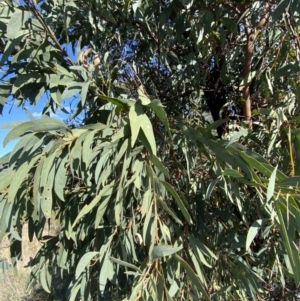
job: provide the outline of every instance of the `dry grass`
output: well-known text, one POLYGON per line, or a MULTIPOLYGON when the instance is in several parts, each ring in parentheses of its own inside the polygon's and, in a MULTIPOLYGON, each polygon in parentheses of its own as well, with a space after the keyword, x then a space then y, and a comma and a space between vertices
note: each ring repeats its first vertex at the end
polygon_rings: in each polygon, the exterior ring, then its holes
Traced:
POLYGON ((19 272, 13 271, 9 270, 11 271, 6 271, 2 276, 0 288, 0 301, 19 301, 24 300, 23 298, 27 295, 26 288, 27 281, 28 277, 28 274, 23 272, 19 272))
MULTIPOLYGON (((10 270, 1 272, 2 276, 0 288, 0 301, 12 301, 14 300, 19 301, 23 300, 28 294, 26 290, 30 272, 29 268, 25 268, 31 257, 34 257, 36 253, 40 246, 40 243, 36 240, 29 242, 27 233, 28 229, 26 224, 23 229, 23 239, 22 244, 23 256, 23 260, 18 262, 17 266, 17 270, 10 270)), ((4 239, 1 244, 0 257, 8 261, 9 263, 9 243, 8 239, 4 239)))
MULTIPOLYGON (((38 286, 34 287, 30 292, 27 289, 30 273, 30 268, 26 267, 31 258, 34 258, 41 245, 36 238, 31 242, 29 241, 28 236, 28 228, 26 224, 23 228, 23 232, 22 249, 23 260, 18 262, 16 270, 0 271, 0 301, 34 301, 51 300, 49 295, 45 292, 38 286)), ((6 259, 9 263, 9 243, 8 239, 4 239, 0 245, 0 258, 6 259)), ((50 229, 51 234, 59 232, 59 225, 53 225, 53 229, 50 229)), ((60 299, 56 299, 57 301, 60 299)))

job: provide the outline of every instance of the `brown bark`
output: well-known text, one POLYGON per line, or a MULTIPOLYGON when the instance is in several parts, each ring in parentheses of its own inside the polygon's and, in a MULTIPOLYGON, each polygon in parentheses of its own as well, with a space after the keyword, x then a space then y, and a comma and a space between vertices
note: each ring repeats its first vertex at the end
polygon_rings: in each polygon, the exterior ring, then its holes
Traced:
MULTIPOLYGON (((266 23, 268 19, 269 15, 270 4, 267 1, 264 6, 264 11, 260 21, 256 24, 254 28, 251 29, 247 17, 245 20, 245 29, 247 38, 247 42, 245 52, 245 60, 243 72, 243 79, 250 75, 251 69, 251 65, 253 54, 254 48, 254 44, 258 35, 260 31, 266 23)), ((243 89, 243 97, 244 101, 243 104, 243 110, 244 120, 249 121, 248 127, 252 129, 251 114, 251 100, 250 87, 250 83, 247 83, 243 89)))

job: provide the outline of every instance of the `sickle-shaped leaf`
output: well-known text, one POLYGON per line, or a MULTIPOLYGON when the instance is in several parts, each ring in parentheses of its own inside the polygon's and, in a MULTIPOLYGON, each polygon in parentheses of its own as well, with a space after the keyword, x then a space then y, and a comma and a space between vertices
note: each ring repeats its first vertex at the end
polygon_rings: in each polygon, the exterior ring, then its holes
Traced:
POLYGON ((177 193, 170 184, 164 181, 160 181, 165 187, 172 195, 177 203, 177 204, 185 218, 190 225, 193 224, 192 218, 191 217, 183 202, 177 193))
POLYGON ((64 133, 68 131, 70 131, 66 124, 62 121, 58 119, 49 117, 47 115, 43 115, 43 117, 37 120, 29 121, 18 125, 11 130, 6 136, 3 142, 4 147, 12 140, 19 137, 25 133, 29 131, 34 132, 45 132, 54 131, 58 130, 64 133))
POLYGON ((186 271, 193 285, 194 285, 200 290, 203 295, 204 298, 209 301, 211 300, 208 294, 203 285, 200 281, 196 274, 195 274, 193 270, 187 262, 183 260, 183 258, 176 254, 175 253, 175 258, 179 261, 182 266, 186 271))
POLYGON ((251 226, 248 232, 246 242, 246 250, 248 250, 252 242, 261 228, 262 224, 262 219, 255 221, 251 226))
POLYGON ((99 254, 100 253, 95 251, 93 252, 89 252, 83 255, 78 263, 75 274, 76 279, 78 279, 81 274, 85 269, 86 267, 95 256, 99 254))
POLYGON ((134 265, 129 263, 116 258, 110 256, 109 259, 113 262, 114 262, 119 265, 129 268, 133 269, 141 273, 141 270, 137 267, 134 265))
POLYGON ((275 187, 276 178, 277 166, 276 166, 269 179, 269 184, 267 190, 267 202, 269 202, 269 201, 272 197, 274 193, 275 187))

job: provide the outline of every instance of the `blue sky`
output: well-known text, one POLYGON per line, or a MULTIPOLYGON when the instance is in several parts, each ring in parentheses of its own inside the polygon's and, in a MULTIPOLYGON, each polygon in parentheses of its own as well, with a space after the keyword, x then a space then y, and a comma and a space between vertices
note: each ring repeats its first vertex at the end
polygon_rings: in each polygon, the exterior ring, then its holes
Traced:
MULTIPOLYGON (((4 106, 2 117, 0 114, 0 127, 7 123, 11 122, 20 121, 28 121, 30 120, 25 111, 21 107, 13 106, 8 104, 4 106)), ((3 146, 3 141, 5 137, 10 130, 8 129, 0 129, 0 157, 11 151, 17 142, 17 139, 12 141, 5 146, 5 149, 3 146)), ((41 113, 47 97, 43 97, 38 103, 35 107, 26 106, 27 110, 33 115, 33 117, 37 119, 41 117, 41 113)), ((61 111, 59 111, 51 117, 62 119, 67 119, 69 116, 61 111)), ((70 109, 66 108, 68 111, 70 109)))
MULTIPOLYGON (((6 123, 19 120, 25 120, 29 117, 27 117, 25 112, 22 112, 22 109, 14 107, 10 108, 7 104, 6 106, 4 106, 3 114, 0 118, 0 126, 1 126, 6 123), (11 111, 10 113, 8 112, 11 111)), ((9 144, 8 143, 4 149, 3 144, 3 140, 6 135, 9 131, 9 129, 0 129, 0 158, 8 152, 11 151, 15 144, 16 144, 17 140, 11 141, 9 144)))

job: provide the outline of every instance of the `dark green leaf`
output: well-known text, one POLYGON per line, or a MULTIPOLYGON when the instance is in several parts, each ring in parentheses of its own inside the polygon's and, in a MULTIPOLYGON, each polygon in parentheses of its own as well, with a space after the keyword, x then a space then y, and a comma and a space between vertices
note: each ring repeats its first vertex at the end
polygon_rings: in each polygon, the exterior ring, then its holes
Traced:
POLYGON ((177 204, 180 209, 186 220, 189 224, 193 224, 192 219, 185 206, 183 202, 182 201, 179 196, 170 184, 164 181, 160 181, 171 194, 174 198, 177 204))

